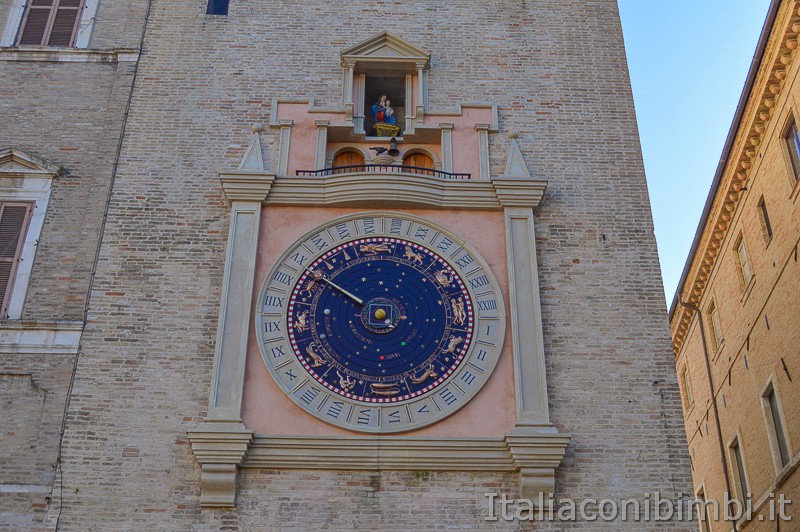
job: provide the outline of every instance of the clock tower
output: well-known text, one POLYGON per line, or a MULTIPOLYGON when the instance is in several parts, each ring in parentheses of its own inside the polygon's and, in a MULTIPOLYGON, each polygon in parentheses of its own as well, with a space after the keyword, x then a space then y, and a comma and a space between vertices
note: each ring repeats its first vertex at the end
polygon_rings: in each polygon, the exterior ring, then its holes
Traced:
MULTIPOLYGON (((489 494, 529 500, 637 499, 657 491, 672 501, 689 492, 689 472, 654 241, 616 4, 605 0, 576 5, 553 1, 353 2, 232 1, 223 15, 199 12, 198 3, 153 1, 136 72, 65 423, 56 502, 64 528, 136 528, 353 529, 483 528, 496 509, 489 494)), ((663 526, 637 522, 636 530, 663 526)))

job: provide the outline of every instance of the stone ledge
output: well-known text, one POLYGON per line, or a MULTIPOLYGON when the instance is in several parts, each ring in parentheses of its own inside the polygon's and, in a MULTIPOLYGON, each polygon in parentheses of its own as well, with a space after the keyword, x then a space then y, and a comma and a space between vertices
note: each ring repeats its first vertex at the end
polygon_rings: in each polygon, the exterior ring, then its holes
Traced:
POLYGON ((0 61, 61 62, 104 63, 133 62, 139 60, 139 50, 123 48, 115 49, 92 49, 33 46, 29 47, 0 47, 0 61))
POLYGON ((356 436, 348 437, 272 436, 256 435, 243 466, 276 469, 327 469, 372 470, 509 471, 516 469, 503 438, 476 438, 472 439, 356 436))
POLYGON ((322 178, 278 176, 261 172, 251 172, 220 173, 221 183, 228 200, 261 201, 266 205, 284 205, 317 206, 329 205, 358 207, 419 206, 428 208, 497 210, 511 206, 537 207, 548 184, 543 180, 514 178, 503 178, 495 180, 453 180, 415 174, 397 173, 386 174, 365 172, 336 175, 322 178))
POLYGON ((0 320, 0 352, 4 353, 39 354, 73 354, 77 352, 84 325, 82 321, 72 321, 50 320, 45 321, 25 320, 0 320))

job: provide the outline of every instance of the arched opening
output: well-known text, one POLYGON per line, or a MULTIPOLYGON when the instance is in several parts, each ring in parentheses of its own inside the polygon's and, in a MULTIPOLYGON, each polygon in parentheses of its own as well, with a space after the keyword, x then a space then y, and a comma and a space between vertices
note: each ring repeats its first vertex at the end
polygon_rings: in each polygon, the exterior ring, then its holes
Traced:
POLYGON ((332 172, 335 173, 344 173, 354 171, 357 169, 348 169, 343 167, 362 166, 366 163, 364 157, 361 153, 354 151, 344 151, 339 153, 333 158, 332 167, 337 168, 341 168, 341 170, 332 172))

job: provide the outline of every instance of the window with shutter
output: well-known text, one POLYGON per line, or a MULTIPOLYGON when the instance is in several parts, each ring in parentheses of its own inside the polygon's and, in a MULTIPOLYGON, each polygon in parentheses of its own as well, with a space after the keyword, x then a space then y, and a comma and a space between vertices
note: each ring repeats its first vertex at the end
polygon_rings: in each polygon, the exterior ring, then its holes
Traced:
POLYGON ((15 275, 19 261, 32 208, 32 203, 19 203, 5 202, 0 204, 0 298, 2 302, 2 309, 0 314, 4 318, 6 317, 15 275))
POLYGON ((80 19, 80 14, 84 6, 85 0, 29 0, 19 35, 18 44, 25 45, 59 46, 66 47, 73 46, 80 19))

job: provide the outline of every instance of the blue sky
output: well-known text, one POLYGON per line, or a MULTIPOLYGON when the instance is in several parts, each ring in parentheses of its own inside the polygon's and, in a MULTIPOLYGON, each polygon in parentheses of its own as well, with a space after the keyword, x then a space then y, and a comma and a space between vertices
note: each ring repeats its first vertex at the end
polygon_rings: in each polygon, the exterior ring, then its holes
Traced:
POLYGON ((667 2, 653 2, 649 0, 618 0, 653 213, 666 300, 668 306, 676 290, 735 111, 768 9, 769 0, 671 0, 667 2))

